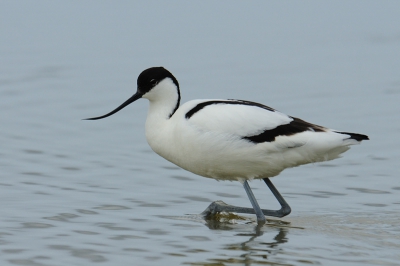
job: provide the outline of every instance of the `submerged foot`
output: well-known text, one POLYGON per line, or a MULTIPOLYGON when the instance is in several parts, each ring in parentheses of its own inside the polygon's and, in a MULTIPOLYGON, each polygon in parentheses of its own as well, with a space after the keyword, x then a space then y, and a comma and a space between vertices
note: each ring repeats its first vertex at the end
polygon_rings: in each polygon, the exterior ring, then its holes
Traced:
MULTIPOLYGON (((222 212, 231 212, 249 214, 256 214, 254 209, 252 208, 241 207, 229 205, 222 201, 218 200, 211 203, 201 214, 204 218, 215 215, 222 212)), ((266 210, 262 209, 263 214, 267 216, 275 217, 279 217, 279 218, 283 217, 287 215, 291 212, 290 206, 286 204, 282 206, 280 210, 266 210)), ((264 221, 260 220, 257 222, 266 222, 264 221)))
MULTIPOLYGON (((255 214, 255 213, 254 209, 250 208, 233 206, 225 203, 226 202, 220 201, 213 201, 201 214, 202 216, 206 218, 217 214, 223 212, 233 212, 238 213, 255 214)), ((257 221, 260 225, 260 223, 265 223, 265 219, 263 220, 258 219, 257 221)))
POLYGON ((210 204, 201 214, 202 215, 205 217, 206 217, 217 214, 218 213, 223 212, 225 211, 224 207, 229 206, 231 205, 229 205, 224 202, 219 200, 220 201, 215 201, 210 204))

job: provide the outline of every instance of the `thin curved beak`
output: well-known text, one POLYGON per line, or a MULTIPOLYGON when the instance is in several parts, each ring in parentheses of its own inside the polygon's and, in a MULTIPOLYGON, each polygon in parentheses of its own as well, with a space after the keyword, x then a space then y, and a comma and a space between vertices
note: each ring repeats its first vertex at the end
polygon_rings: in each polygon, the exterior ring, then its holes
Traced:
POLYGON ((110 112, 109 113, 102 116, 90 118, 84 119, 85 120, 96 120, 105 118, 112 115, 116 113, 125 107, 137 100, 141 98, 142 96, 143 95, 137 92, 135 94, 118 107, 114 110, 110 112))

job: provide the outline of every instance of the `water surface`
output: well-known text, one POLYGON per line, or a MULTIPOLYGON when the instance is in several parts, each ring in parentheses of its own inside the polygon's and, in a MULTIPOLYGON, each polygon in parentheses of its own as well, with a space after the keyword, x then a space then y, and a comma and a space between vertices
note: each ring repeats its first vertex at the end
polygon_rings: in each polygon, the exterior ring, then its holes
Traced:
MULTIPOLYGON (((0 265, 301 265, 399 265, 400 257, 400 204, 399 161, 400 41, 398 2, 340 1, 331 3, 253 2, 187 2, 161 3, 156 1, 136 2, 55 2, 45 1, 25 2, 5 1, 0 4, 1 29, 0 56, 0 103, 2 110, 0 117, 0 193, 2 200, 0 211, 0 265), (288 114, 336 129, 367 134, 371 139, 345 153, 342 159, 287 170, 272 180, 292 207, 292 213, 286 218, 269 220, 265 226, 257 227, 253 216, 222 215, 205 221, 199 215, 214 199, 246 207, 250 205, 241 185, 236 182, 218 182, 188 173, 153 154, 144 137, 144 123, 148 105, 145 100, 135 103, 114 116, 102 121, 82 121, 83 118, 101 115, 113 109, 134 93, 137 75, 145 68, 159 65, 167 67, 180 82, 183 101, 199 98, 236 98, 261 102, 288 114)), ((263 182, 254 181, 250 184, 263 208, 279 208, 263 182)))

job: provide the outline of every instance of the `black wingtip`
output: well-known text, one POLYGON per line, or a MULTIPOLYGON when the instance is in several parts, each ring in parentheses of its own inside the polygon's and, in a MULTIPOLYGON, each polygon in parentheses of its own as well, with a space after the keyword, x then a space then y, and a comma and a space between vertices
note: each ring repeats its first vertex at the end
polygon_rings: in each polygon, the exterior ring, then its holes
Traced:
POLYGON ((369 140, 369 137, 366 135, 356 133, 342 132, 336 132, 342 134, 350 135, 350 138, 348 139, 354 139, 358 141, 367 140, 369 140))

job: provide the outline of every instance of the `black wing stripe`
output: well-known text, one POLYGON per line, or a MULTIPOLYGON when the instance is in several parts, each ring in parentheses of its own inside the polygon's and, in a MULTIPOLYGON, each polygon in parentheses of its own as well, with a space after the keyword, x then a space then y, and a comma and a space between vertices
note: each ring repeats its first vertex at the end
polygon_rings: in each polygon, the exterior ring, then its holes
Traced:
POLYGON ((211 101, 203 102, 198 104, 185 114, 186 119, 189 119, 196 113, 207 106, 215 104, 223 104, 242 105, 253 106, 262 108, 266 110, 274 112, 275 111, 273 108, 257 103, 249 101, 237 100, 214 100, 216 101, 211 101))
POLYGON ((309 123, 303 120, 293 117, 292 116, 293 120, 289 124, 281 125, 273 129, 263 131, 263 132, 257 135, 242 137, 242 138, 254 143, 273 142, 277 136, 289 136, 306 131, 323 132, 325 131, 325 128, 314 124, 309 123))

